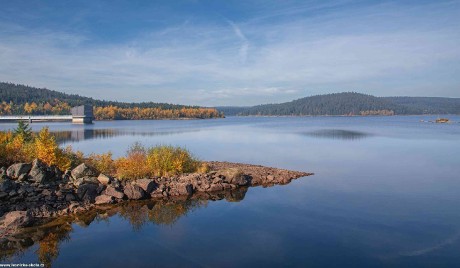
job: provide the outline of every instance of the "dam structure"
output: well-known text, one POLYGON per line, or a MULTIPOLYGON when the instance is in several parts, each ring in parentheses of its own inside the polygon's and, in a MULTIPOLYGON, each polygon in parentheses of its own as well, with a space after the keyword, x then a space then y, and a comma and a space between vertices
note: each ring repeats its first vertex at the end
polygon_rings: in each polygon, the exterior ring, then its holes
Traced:
POLYGON ((83 105, 71 108, 71 115, 6 115, 0 116, 0 122, 7 122, 28 121, 29 123, 38 122, 66 121, 72 122, 74 124, 91 124, 94 118, 93 111, 93 107, 90 105, 83 105))
POLYGON ((94 118, 93 113, 93 107, 90 105, 82 105, 75 107, 71 108, 72 123, 77 124, 91 124, 94 118))

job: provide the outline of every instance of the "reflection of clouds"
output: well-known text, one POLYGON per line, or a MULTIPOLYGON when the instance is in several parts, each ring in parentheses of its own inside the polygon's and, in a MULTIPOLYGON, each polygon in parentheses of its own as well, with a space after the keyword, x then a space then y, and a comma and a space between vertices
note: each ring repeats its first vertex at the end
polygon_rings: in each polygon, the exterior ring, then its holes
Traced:
POLYGON ((51 133, 55 136, 58 143, 75 142, 94 139, 108 139, 119 136, 144 136, 142 137, 161 136, 168 136, 173 135, 201 131, 197 129, 178 130, 172 131, 150 131, 146 132, 133 130, 133 131, 124 130, 116 129, 74 129, 76 130, 60 131, 54 131, 51 133))
POLYGON ((451 244, 452 244, 457 241, 460 237, 460 232, 457 233, 445 240, 433 246, 412 251, 400 253, 401 256, 418 256, 423 255, 442 248, 451 244))
POLYGON ((324 130, 319 130, 310 132, 302 133, 302 134, 313 137, 318 138, 338 139, 339 140, 357 140, 367 138, 373 136, 372 134, 364 132, 346 130, 338 129, 322 129, 324 130))

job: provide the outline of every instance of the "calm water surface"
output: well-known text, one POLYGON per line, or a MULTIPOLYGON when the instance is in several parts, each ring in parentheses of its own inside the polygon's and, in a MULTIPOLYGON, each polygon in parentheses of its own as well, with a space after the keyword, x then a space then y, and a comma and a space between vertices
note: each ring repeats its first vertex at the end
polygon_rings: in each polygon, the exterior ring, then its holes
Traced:
MULTIPOLYGON (((446 124, 423 123, 419 120, 435 120, 428 116, 381 117, 229 118, 225 119, 182 121, 132 121, 98 122, 89 126, 80 126, 63 123, 48 124, 63 146, 69 145, 86 153, 112 151, 115 156, 122 155, 132 143, 138 141, 146 145, 168 144, 185 146, 201 159, 251 163, 310 172, 315 172, 314 176, 299 179, 287 185, 268 188, 251 188, 237 198, 218 201, 186 201, 170 204, 131 204, 112 214, 95 215, 66 227, 65 234, 48 243, 36 244, 3 262, 20 262, 37 263, 45 259, 56 267, 276 267, 284 266, 309 267, 435 267, 460 267, 460 123, 446 124), (47 245, 52 248, 46 257, 42 257, 47 245)), ((13 128, 12 124, 1 124, 0 129, 13 128)), ((452 121, 459 122, 460 116, 448 116, 452 121)), ((44 124, 33 124, 34 129, 40 129, 44 124)))

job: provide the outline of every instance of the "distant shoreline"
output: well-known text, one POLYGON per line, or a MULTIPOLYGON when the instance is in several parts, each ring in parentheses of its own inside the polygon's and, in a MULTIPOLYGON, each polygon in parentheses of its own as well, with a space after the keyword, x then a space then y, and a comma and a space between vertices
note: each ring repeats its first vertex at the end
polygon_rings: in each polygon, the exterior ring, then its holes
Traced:
POLYGON ((385 117, 406 116, 460 116, 460 114, 396 114, 394 115, 235 115, 225 116, 228 117, 268 117, 266 118, 275 117, 385 117))

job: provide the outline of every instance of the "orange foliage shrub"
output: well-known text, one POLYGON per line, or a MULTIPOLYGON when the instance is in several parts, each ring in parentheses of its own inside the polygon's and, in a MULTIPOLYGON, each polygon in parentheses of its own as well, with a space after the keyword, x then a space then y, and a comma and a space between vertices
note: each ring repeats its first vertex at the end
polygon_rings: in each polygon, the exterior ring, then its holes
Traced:
MULTIPOLYGON (((147 149, 139 144, 135 144, 128 152, 126 157, 123 157, 115 160, 116 170, 116 175, 121 178, 135 179, 139 178, 155 176, 166 176, 177 175, 183 173, 187 173, 196 172, 201 163, 196 158, 192 156, 188 150, 179 147, 167 146, 158 146, 147 149)), ((207 167, 202 167, 203 171, 207 167)))
POLYGON ((135 143, 128 151, 126 157, 123 157, 116 160, 116 173, 122 180, 127 178, 132 179, 136 179, 151 176, 151 170, 146 164, 146 150, 141 144, 135 143))
POLYGON ((114 175, 116 171, 115 161, 112 158, 112 154, 113 153, 109 152, 108 153, 100 154, 92 154, 87 158, 85 162, 89 165, 93 167, 100 172, 105 174, 108 175, 114 175))
POLYGON ((70 168, 72 162, 68 154, 63 150, 59 148, 54 137, 49 132, 48 128, 44 128, 36 135, 32 135, 31 140, 26 140, 23 135, 15 135, 11 132, 0 132, 0 165, 8 165, 20 162, 31 162, 34 158, 38 158, 49 165, 56 165, 62 170, 70 168))
POLYGON ((147 165, 155 176, 162 176, 175 175, 177 174, 194 172, 197 170, 199 162, 192 156, 188 150, 179 147, 167 146, 157 146, 149 149, 147 157, 147 165))
POLYGON ((36 156, 38 158, 44 162, 48 165, 54 165, 58 166, 61 170, 65 170, 71 167, 72 162, 63 150, 59 148, 54 137, 49 132, 48 128, 46 127, 39 132, 34 141, 36 156))
POLYGON ((177 175, 183 173, 199 172, 204 173, 209 171, 209 167, 206 163, 202 163, 195 158, 188 150, 178 147, 168 146, 158 146, 147 149, 138 143, 134 144, 128 151, 126 156, 115 160, 112 157, 112 153, 98 154, 91 154, 86 160, 82 152, 74 152, 70 146, 64 149, 59 148, 55 138, 50 132, 48 128, 44 128, 37 134, 29 133, 30 137, 26 140, 22 134, 7 132, 0 132, 0 165, 8 166, 14 163, 23 162, 30 162, 37 157, 49 166, 56 165, 60 170, 65 170, 84 162, 95 168, 100 172, 110 175, 115 175, 121 179, 135 179, 156 176, 166 176, 177 175))

